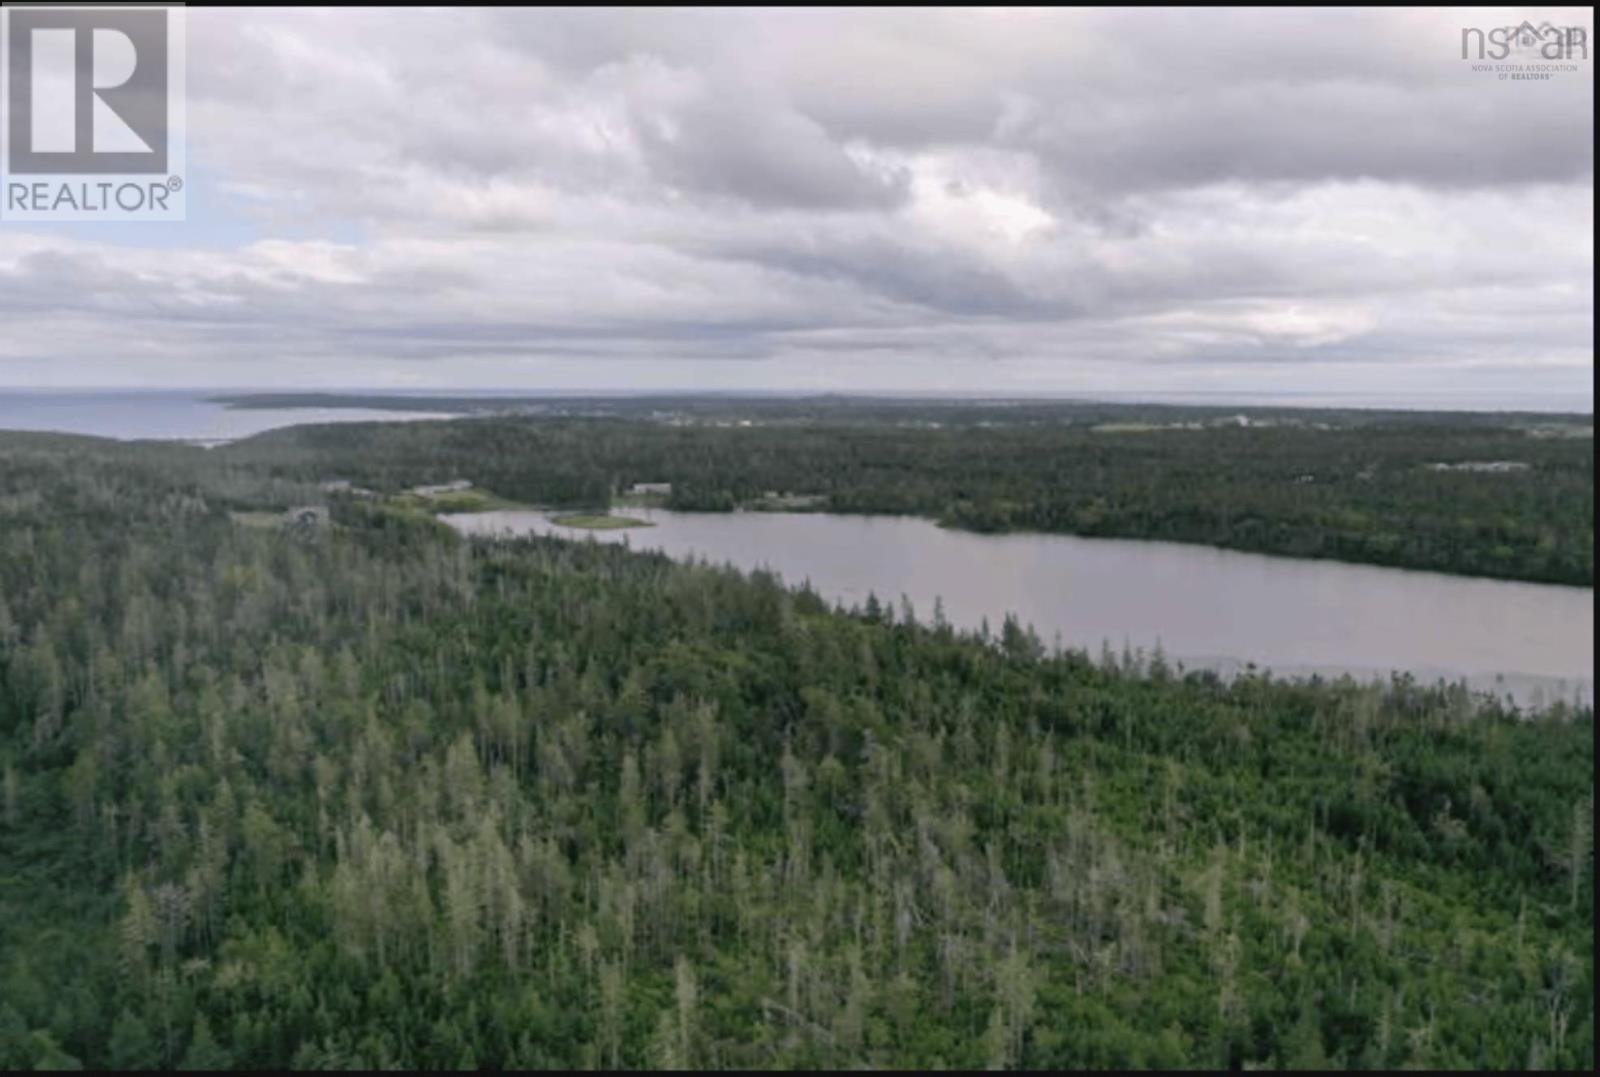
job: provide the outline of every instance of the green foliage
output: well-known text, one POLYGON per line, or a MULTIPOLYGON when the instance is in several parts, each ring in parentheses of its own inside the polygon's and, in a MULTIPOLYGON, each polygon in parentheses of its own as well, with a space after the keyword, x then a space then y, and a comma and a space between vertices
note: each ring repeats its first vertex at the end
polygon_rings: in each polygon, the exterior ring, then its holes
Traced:
POLYGON ((1051 652, 1015 623, 989 638, 908 622, 885 605, 851 616, 771 579, 558 539, 468 544, 427 518, 339 500, 332 526, 309 536, 233 525, 228 511, 296 503, 301 479, 216 455, 24 438, 0 441, 0 1066, 196 1068, 881 1067, 1593 1067, 1593 712, 1560 706, 1528 716, 1451 689, 1184 676, 1149 661, 1051 652))
POLYGON ((108 1049, 108 1062, 111 1067, 120 1070, 140 1070, 157 1068, 160 1058, 155 1038, 142 1020, 125 1008, 113 1024, 108 1049))
POLYGON ((219 1047, 212 1034, 209 1023, 204 1013, 198 1013, 195 1017, 188 1047, 178 1068, 183 1071, 210 1072, 229 1068, 231 1060, 227 1052, 219 1047))
POLYGON ((278 430, 216 451, 219 459, 264 465, 279 477, 308 483, 335 473, 387 491, 463 477, 520 502, 599 508, 638 482, 671 482, 668 507, 708 512, 744 507, 922 515, 975 531, 1038 531, 1199 543, 1269 553, 1571 584, 1593 583, 1594 466, 1592 437, 1555 437, 1529 417, 1254 409, 1248 427, 1219 409, 1080 404, 887 403, 735 401, 576 402, 556 417, 479 419, 445 423, 351 424, 278 430), (1508 461, 1520 471, 1462 470, 1459 466, 1508 461), (1139 421, 1108 433, 1107 420, 1130 417, 1139 421))

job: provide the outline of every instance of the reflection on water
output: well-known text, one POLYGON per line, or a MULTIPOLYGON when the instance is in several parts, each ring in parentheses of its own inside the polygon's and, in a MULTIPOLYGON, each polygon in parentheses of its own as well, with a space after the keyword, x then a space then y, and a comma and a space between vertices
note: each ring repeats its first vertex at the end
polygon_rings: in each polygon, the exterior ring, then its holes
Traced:
POLYGON ((0 390, 0 430, 48 431, 123 439, 185 440, 208 445, 227 442, 285 426, 316 423, 439 420, 453 417, 445 413, 321 407, 270 409, 231 408, 197 393, 173 391, 145 391, 59 392, 0 390))
POLYGON ((1042 640, 1097 653, 1103 644, 1149 649, 1159 643, 1173 661, 1230 672, 1248 661, 1282 675, 1411 672, 1422 680, 1465 679, 1473 688, 1511 695, 1525 704, 1591 698, 1593 675, 1593 589, 1458 577, 1434 573, 1257 555, 1182 544, 1038 534, 983 535, 944 529, 918 518, 772 513, 714 514, 629 509, 657 526, 591 533, 554 525, 539 511, 504 511, 446 516, 451 526, 466 534, 557 534, 730 563, 742 569, 770 568, 795 585, 806 580, 826 598, 854 606, 873 593, 886 602, 908 597, 920 617, 930 617, 937 597, 949 622, 959 627, 997 626, 1008 612, 1034 627, 1042 640))

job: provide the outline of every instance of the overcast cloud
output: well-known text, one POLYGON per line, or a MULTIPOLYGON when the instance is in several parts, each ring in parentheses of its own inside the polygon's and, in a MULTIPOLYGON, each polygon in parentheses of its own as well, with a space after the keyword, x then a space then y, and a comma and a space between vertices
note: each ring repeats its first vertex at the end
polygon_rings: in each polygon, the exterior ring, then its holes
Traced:
POLYGON ((1593 61, 1545 82, 1505 82, 1460 60, 1461 28, 1534 21, 1593 28, 1588 9, 1424 11, 741 11, 189 10, 190 220, 184 224, 0 226, 0 385, 809 389, 1028 392, 1200 390, 1537 393, 1593 407, 1593 61))

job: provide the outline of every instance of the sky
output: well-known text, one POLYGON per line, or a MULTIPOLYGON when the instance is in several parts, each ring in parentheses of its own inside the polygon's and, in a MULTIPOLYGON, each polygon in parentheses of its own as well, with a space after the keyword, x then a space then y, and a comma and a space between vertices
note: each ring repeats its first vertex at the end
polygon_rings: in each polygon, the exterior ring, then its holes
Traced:
POLYGON ((1545 22, 1593 31, 1590 9, 1162 10, 387 10, 381 9, 187 11, 188 221, 118 224, 0 224, 0 386, 937 392, 1002 394, 1353 393, 1378 401, 1537 396, 1576 410, 1593 409, 1593 72, 1587 59, 1545 81, 1504 79, 1461 58, 1461 29, 1545 22))

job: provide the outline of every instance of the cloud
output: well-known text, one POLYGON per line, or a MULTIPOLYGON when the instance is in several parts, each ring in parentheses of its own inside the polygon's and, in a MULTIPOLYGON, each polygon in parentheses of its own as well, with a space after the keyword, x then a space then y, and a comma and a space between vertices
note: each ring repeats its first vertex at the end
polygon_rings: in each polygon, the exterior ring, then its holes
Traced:
POLYGON ((1565 393, 1592 380, 1592 79, 1588 71, 1514 85, 1459 59, 1461 27, 1543 18, 1591 26, 1586 11, 826 11, 190 10, 190 156, 217 219, 170 227, 153 241, 0 224, 0 379, 241 384, 633 384, 998 389, 1273 378, 1284 385, 1393 376, 1445 385, 1522 365, 1565 393))

